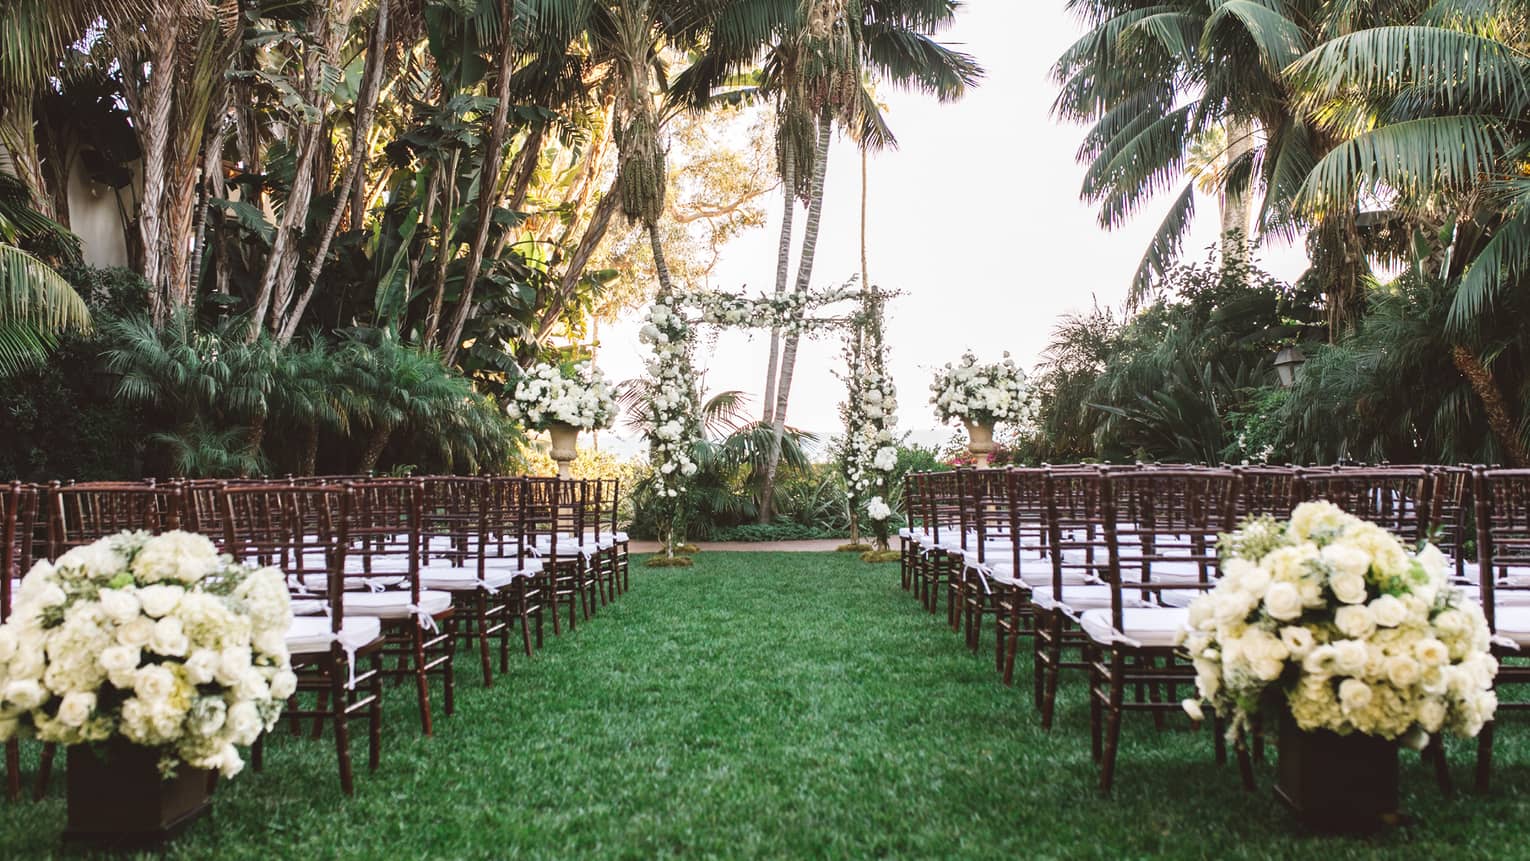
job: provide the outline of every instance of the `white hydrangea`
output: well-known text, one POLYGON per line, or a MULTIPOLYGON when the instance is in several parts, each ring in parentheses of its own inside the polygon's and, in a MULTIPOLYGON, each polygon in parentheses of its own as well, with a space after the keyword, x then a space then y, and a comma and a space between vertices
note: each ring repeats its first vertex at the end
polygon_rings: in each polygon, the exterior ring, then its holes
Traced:
POLYGON ((512 418, 522 419, 530 427, 544 430, 554 424, 564 424, 587 430, 607 428, 614 423, 618 410, 610 383, 594 366, 592 362, 586 361, 558 364, 541 363, 525 371, 517 381, 506 408, 512 418))
POLYGON ((1026 419, 1028 403, 1025 374, 1005 352, 1001 362, 980 365, 975 355, 969 351, 955 364, 949 363, 936 373, 931 385, 931 403, 943 422, 957 421, 968 424, 989 425, 1004 423, 1020 423, 1026 419))
POLYGON ((1185 703, 1188 714, 1203 714, 1203 702, 1232 719, 1233 732, 1245 727, 1249 717, 1244 705, 1261 701, 1265 689, 1278 684, 1293 717, 1302 729, 1359 732, 1421 746, 1438 731, 1474 736, 1497 708, 1491 688, 1497 670, 1482 609, 1447 584, 1443 558, 1431 544, 1414 555, 1396 537, 1323 501, 1299 505, 1284 525, 1267 519, 1250 521, 1220 541, 1224 576, 1217 586, 1191 604, 1183 647, 1196 667, 1198 699, 1185 703))
POLYGON ((65 553, 54 566, 41 562, 24 578, 15 613, 0 629, 0 741, 22 732, 61 745, 100 742, 116 736, 159 750, 163 766, 179 762, 232 775, 243 766, 235 745, 248 744, 273 724, 296 684, 283 638, 291 618, 285 584, 279 571, 247 569, 217 555, 214 546, 202 536, 174 532, 152 537, 142 533, 125 533, 65 553))

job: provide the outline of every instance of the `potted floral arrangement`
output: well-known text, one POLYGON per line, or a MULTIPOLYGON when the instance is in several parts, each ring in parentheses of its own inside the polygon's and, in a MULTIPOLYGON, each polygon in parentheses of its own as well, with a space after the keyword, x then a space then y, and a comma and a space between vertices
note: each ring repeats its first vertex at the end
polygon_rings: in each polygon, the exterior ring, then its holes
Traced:
POLYGON ((237 747, 249 745, 274 725, 297 685, 284 639, 291 620, 287 586, 281 571, 236 565, 203 536, 175 531, 154 537, 142 532, 125 532, 67 552, 53 563, 39 562, 23 579, 12 615, 0 629, 0 740, 23 734, 68 747, 68 835, 92 839, 158 839, 205 810, 213 771, 232 778, 244 765, 237 747))
POLYGON ((547 431, 552 439, 551 457, 559 464, 559 477, 570 478, 570 465, 577 456, 577 436, 580 430, 608 428, 615 422, 617 407, 610 384, 589 360, 556 364, 542 363, 528 369, 515 382, 506 412, 513 418, 523 421, 528 428, 547 431))
POLYGON ((975 355, 969 351, 955 364, 949 363, 936 373, 931 386, 932 395, 931 402, 943 422, 958 420, 966 427, 969 437, 969 449, 978 468, 985 468, 995 447, 993 439, 995 424, 1023 421, 1026 404, 1025 375, 1005 351, 1002 362, 979 364, 975 355))
POLYGON ((1446 557, 1431 543, 1412 553, 1387 530, 1347 514, 1326 501, 1298 505, 1288 523, 1265 518, 1251 520, 1219 542, 1223 576, 1214 589, 1192 602, 1183 647, 1195 664, 1199 697, 1183 703, 1192 718, 1201 719, 1205 703, 1231 722, 1230 733, 1242 734, 1264 708, 1280 713, 1278 794, 1309 824, 1328 829, 1367 830, 1397 810, 1397 745, 1422 749, 1436 733, 1476 736, 1498 704, 1491 687, 1498 667, 1490 652, 1490 633, 1480 608, 1446 583, 1446 557))

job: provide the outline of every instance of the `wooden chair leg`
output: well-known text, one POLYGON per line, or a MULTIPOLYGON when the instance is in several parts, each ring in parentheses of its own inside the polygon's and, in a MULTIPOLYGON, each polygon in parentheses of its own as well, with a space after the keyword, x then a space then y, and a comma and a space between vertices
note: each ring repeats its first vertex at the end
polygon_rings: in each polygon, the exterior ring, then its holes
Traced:
POLYGON ((7 785, 6 792, 7 800, 14 801, 20 800, 21 792, 19 744, 17 739, 13 738, 5 743, 5 761, 7 785))
POLYGON ((1475 787, 1478 792, 1487 792, 1490 785, 1492 751, 1496 721, 1489 721, 1483 727, 1478 737, 1478 748, 1475 781, 1475 787))
POLYGON ((1119 653, 1113 650, 1110 659, 1110 680, 1109 701, 1105 716, 1104 740, 1101 764, 1100 789, 1106 796, 1112 791, 1116 759, 1118 754, 1124 692, 1123 680, 1125 665, 1119 653))
POLYGON ((342 792, 348 796, 354 795, 354 779, 349 747, 349 735, 347 697, 343 676, 347 667, 336 658, 329 668, 330 691, 333 701, 332 720, 342 792))
POLYGON ((474 621, 476 628, 475 634, 479 647, 481 668, 485 687, 493 687, 491 652, 489 640, 488 593, 480 587, 475 594, 474 608, 475 612, 474 621))
POLYGON ((46 796, 48 785, 51 779, 52 766, 57 752, 57 743, 45 743, 42 749, 33 794, 34 800, 39 801, 43 800, 46 796))
POLYGON ((1445 750, 1442 734, 1437 733, 1430 737, 1430 742, 1421 753, 1421 757, 1433 766, 1437 784, 1442 795, 1448 799, 1454 797, 1454 789, 1445 750))
POLYGON ((417 690, 417 704, 423 733, 427 736, 433 735, 433 725, 430 706, 430 698, 423 641, 425 631, 420 626, 417 619, 410 617, 406 623, 410 628, 409 648, 413 659, 413 669, 417 690))
POLYGON ((379 653, 374 653, 371 659, 371 666, 373 675, 371 683, 371 700, 368 710, 369 736, 369 771, 376 771, 380 764, 381 741, 382 703, 383 686, 382 681, 383 662, 379 653))

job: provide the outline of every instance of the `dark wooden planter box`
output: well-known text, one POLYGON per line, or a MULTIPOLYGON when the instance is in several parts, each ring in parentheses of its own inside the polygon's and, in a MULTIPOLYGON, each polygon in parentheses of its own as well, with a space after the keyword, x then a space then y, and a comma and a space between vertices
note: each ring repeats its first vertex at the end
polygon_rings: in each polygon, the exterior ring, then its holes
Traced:
POLYGON ((67 763, 67 826, 65 840, 124 845, 146 845, 164 841, 208 809, 212 772, 180 766, 171 780, 162 780, 158 767, 159 752, 116 739, 101 746, 70 746, 67 763))
POLYGON ((1395 822, 1398 814, 1398 743, 1356 733, 1344 736, 1329 731, 1303 732, 1288 712, 1281 711, 1277 795, 1309 826, 1322 831, 1359 833, 1373 831, 1395 822))

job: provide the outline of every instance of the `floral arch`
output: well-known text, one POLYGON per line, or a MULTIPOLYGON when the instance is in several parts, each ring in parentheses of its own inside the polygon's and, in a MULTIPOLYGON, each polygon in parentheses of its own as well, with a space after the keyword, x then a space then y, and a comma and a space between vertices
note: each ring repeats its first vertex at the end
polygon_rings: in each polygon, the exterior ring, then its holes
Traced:
POLYGON ((847 400, 840 406, 846 432, 839 449, 853 514, 863 511, 875 525, 880 548, 886 548, 890 481, 897 457, 893 433, 896 423, 896 396, 886 368, 886 352, 881 323, 887 295, 874 287, 863 289, 857 277, 833 289, 753 297, 723 292, 660 293, 652 305, 639 337, 652 351, 646 363, 647 440, 655 484, 655 517, 667 555, 673 556, 687 509, 689 481, 698 469, 691 452, 702 438, 700 394, 694 361, 698 330, 705 326, 747 329, 772 329, 791 334, 811 335, 840 330, 845 338, 847 400), (857 305, 837 315, 826 311, 853 301, 857 305))

